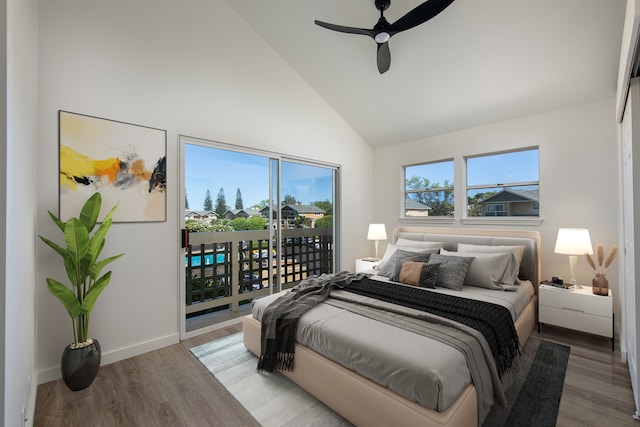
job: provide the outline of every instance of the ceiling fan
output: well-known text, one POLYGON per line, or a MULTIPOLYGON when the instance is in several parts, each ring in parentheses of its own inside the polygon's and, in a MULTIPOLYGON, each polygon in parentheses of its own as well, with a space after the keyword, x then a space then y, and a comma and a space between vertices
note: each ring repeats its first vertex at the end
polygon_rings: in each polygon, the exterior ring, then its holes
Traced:
POLYGON ((389 23, 384 16, 384 11, 390 6, 391 0, 375 0, 375 6, 380 12, 380 17, 378 21, 372 29, 367 29, 343 26, 315 20, 315 23, 320 26, 331 30, 345 33, 358 34, 370 36, 377 44, 377 64, 380 74, 385 73, 390 68, 391 57, 388 42, 391 37, 396 34, 422 24, 436 16, 449 6, 455 0, 428 0, 413 9, 392 24, 389 23))

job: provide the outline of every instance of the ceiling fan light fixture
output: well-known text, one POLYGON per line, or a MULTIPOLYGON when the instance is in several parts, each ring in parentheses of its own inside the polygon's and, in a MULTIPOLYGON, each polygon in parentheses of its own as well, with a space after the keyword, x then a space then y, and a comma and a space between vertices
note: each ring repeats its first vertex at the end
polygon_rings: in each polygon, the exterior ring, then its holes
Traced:
POLYGON ((386 43, 390 38, 391 37, 389 33, 385 32, 379 32, 381 33, 377 33, 374 38, 377 43, 386 43))

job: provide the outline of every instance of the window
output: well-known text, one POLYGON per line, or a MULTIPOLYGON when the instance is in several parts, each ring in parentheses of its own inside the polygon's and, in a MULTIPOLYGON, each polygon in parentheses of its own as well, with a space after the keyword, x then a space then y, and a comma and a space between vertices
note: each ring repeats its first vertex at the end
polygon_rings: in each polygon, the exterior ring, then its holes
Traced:
POLYGON ((472 157, 466 158, 467 178, 467 217, 492 216, 520 216, 539 217, 539 157, 538 148, 517 151, 472 157))
POLYGON ((454 160, 445 160, 436 162, 404 167, 405 186, 404 193, 404 217, 410 217, 442 216, 453 217, 454 213, 454 160))

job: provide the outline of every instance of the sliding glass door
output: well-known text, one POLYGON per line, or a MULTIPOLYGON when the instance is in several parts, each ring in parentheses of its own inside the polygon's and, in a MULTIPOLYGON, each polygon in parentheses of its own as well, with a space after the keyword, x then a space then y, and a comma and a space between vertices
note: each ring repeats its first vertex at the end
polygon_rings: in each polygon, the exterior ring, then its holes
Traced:
POLYGON ((183 155, 184 219, 183 242, 184 259, 180 256, 184 273, 181 284, 181 316, 184 320, 182 336, 189 336, 227 322, 248 313, 252 300, 293 286, 306 277, 334 271, 336 255, 336 192, 339 170, 336 166, 205 141, 181 137, 181 148, 183 155))

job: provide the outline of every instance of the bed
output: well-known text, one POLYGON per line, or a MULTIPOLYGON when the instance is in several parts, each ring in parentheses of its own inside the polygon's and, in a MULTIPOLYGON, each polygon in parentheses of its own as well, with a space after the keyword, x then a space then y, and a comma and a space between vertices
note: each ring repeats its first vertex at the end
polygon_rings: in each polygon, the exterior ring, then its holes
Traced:
MULTIPOLYGON (((428 357, 429 369, 437 372, 412 372, 404 369, 405 359, 401 370, 386 359, 376 360, 376 356, 352 366, 349 361, 337 363, 331 351, 347 352, 365 351, 357 346, 373 346, 380 331, 393 326, 371 327, 370 319, 363 319, 329 304, 322 303, 301 317, 299 329, 309 330, 313 338, 298 339, 295 349, 295 369, 282 373, 355 425, 372 426, 404 425, 409 426, 463 426, 478 425, 482 414, 483 398, 479 408, 478 397, 487 394, 478 391, 464 369, 449 360, 461 363, 458 350, 443 348, 444 344, 422 337, 416 337, 407 331, 390 329, 393 333, 388 340, 409 340, 404 353, 436 351, 435 357, 428 357), (403 383, 410 376, 421 383, 423 375, 436 378, 437 390, 429 391, 423 401, 396 388, 392 381, 381 381, 370 376, 367 370, 375 371, 375 375, 396 377, 396 383, 403 383), (371 330, 371 336, 361 332, 355 337, 346 335, 351 324, 360 323, 371 330), (325 334, 325 320, 342 326, 338 333, 325 334)), ((438 252, 448 257, 461 256, 466 253, 457 253, 459 249, 479 260, 503 258, 491 255, 487 256, 473 252, 503 253, 502 248, 522 248, 521 258, 518 266, 516 285, 508 287, 509 291, 464 285, 463 290, 439 288, 426 290, 444 294, 462 295, 471 299, 498 303, 509 308, 520 345, 524 346, 536 322, 537 285, 540 277, 540 237, 538 232, 526 230, 500 230, 452 228, 400 227, 394 230, 392 242, 383 259, 387 258, 391 248, 402 249, 402 253, 424 251, 425 244, 438 243, 438 252)), ((277 295, 255 301, 253 313, 243 319, 244 345, 254 353, 260 356, 260 311, 275 299, 277 295)), ((389 281, 388 277, 379 276, 377 271, 372 280, 389 281)), ((508 375, 502 379, 508 387, 508 375)))

